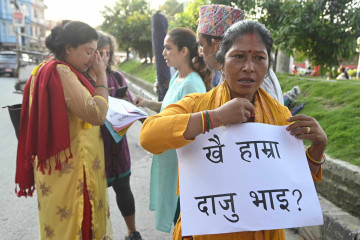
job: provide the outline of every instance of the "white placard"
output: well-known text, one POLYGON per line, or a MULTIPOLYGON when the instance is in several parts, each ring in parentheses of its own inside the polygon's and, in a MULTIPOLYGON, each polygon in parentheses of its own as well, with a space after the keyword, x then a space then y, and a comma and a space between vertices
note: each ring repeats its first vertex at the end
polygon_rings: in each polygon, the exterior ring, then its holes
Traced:
POLYGON ((182 232, 183 236, 276 229, 298 227, 323 224, 322 212, 305 154, 303 142, 290 135, 285 126, 278 126, 256 123, 244 123, 235 125, 213 129, 208 133, 199 135, 194 142, 177 150, 179 165, 180 195, 182 226, 182 232))

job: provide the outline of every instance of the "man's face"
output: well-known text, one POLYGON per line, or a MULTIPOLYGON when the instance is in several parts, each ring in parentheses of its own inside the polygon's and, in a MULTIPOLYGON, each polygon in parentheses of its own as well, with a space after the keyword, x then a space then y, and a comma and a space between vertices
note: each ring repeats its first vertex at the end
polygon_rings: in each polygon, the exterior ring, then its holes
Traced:
POLYGON ((220 40, 215 39, 211 39, 210 45, 208 42, 206 38, 201 35, 203 34, 198 33, 197 36, 197 40, 199 44, 199 56, 203 57, 205 63, 210 70, 218 70, 220 69, 220 65, 215 58, 215 55, 219 47, 220 41, 220 40))

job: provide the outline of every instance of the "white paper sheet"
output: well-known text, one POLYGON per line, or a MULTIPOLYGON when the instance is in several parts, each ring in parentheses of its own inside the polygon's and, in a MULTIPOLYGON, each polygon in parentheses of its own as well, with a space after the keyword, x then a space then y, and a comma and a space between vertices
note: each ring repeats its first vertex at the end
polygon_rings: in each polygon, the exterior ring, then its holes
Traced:
POLYGON ((109 107, 108 112, 106 117, 107 121, 111 124, 115 131, 119 131, 131 124, 135 121, 139 119, 146 118, 149 116, 148 114, 129 102, 124 100, 111 97, 108 97, 108 101, 109 107))
POLYGON ((194 142, 182 148, 177 150, 179 165, 181 212, 183 236, 196 235, 288 228, 324 224, 321 209, 305 154, 303 142, 290 135, 285 126, 278 126, 256 123, 244 123, 215 129, 208 133, 199 135, 194 142))

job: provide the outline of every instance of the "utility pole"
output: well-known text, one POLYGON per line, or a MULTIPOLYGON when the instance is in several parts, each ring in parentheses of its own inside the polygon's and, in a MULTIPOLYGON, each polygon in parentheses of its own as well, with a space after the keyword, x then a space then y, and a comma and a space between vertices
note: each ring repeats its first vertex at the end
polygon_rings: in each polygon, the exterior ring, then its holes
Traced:
POLYGON ((11 5, 13 22, 13 26, 16 27, 16 39, 17 67, 17 74, 19 71, 20 65, 21 63, 20 58, 21 54, 20 52, 22 49, 22 37, 20 33, 21 31, 21 27, 25 25, 25 22, 23 13, 22 13, 18 3, 17 0, 12 0, 10 1, 11 5))

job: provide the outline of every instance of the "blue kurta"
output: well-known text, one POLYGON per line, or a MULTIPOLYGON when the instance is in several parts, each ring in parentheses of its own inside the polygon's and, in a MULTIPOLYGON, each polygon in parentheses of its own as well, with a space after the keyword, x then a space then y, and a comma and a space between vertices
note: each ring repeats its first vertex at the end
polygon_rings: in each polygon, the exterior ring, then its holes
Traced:
MULTIPOLYGON (((178 164, 176 150, 172 149, 164 152, 159 155, 154 155, 151 170, 150 195, 150 210, 156 211, 156 218, 155 225, 156 229, 165 232, 170 232, 173 222, 176 210, 178 200, 178 196, 176 196, 178 169, 178 164)), ((178 72, 176 72, 171 79, 169 84, 169 88, 162 103, 161 111, 167 106, 180 100, 188 94, 197 92, 200 93, 205 93, 206 89, 202 79, 198 73, 194 72, 190 73, 183 81, 179 83, 177 82, 178 76, 178 72)))

